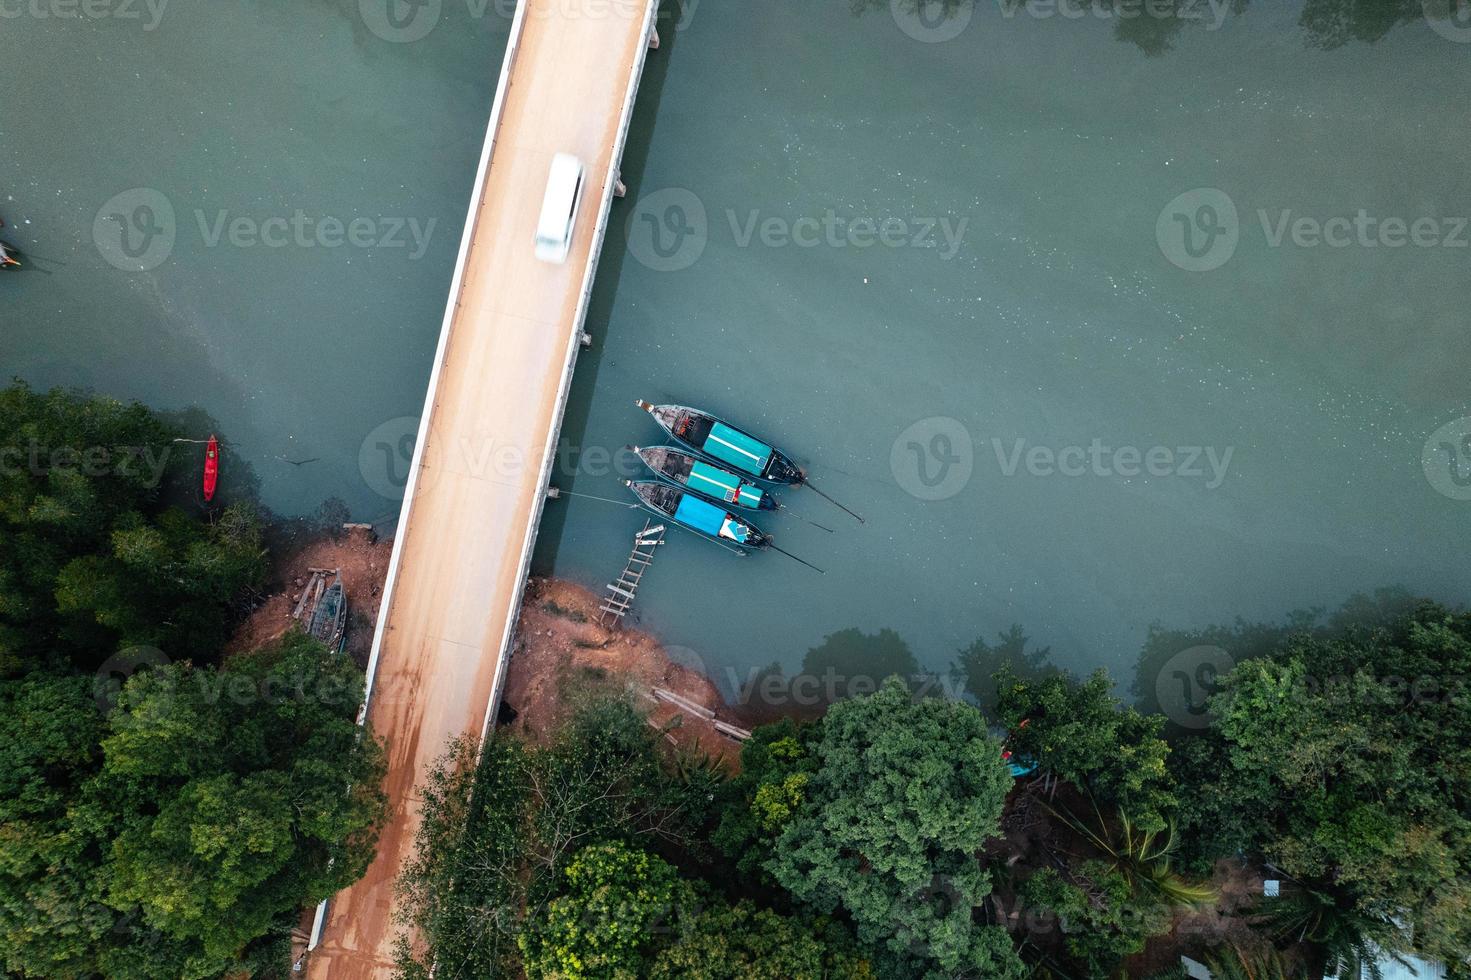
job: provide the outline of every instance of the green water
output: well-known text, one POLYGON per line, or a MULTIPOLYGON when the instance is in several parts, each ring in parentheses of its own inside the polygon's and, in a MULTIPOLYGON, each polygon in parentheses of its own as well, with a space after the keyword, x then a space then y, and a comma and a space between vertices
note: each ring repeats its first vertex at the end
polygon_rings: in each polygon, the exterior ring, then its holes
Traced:
MULTIPOLYGON (((1414 15, 1372 23, 1334 18, 1348 3, 1258 4, 1202 22, 1039 17, 980 3, 952 40, 922 42, 956 27, 846 2, 705 2, 666 9, 624 164, 630 199, 617 204, 588 322, 595 339, 575 378, 559 485, 611 499, 625 494, 609 457, 624 444, 658 439, 634 398, 700 404, 771 438, 809 466, 813 482, 867 517, 861 526, 805 489, 784 495, 796 514, 835 529, 831 535, 787 515, 757 519, 785 548, 827 569, 822 577, 774 553, 738 559, 685 534, 664 546, 638 598, 639 619, 733 688, 771 661, 793 668, 831 633, 893 631, 870 644, 845 633, 835 660, 852 673, 906 660, 942 669, 959 648, 1017 623, 1067 667, 1107 666, 1127 678, 1152 621, 1179 628, 1341 602, 1355 591, 1395 584, 1454 603, 1471 598, 1465 558, 1468 507, 1454 478, 1469 472, 1456 421, 1471 414, 1470 249, 1455 245, 1453 219, 1471 213, 1463 114, 1454 93, 1471 51, 1414 15), (1432 223, 1436 245, 1294 244, 1291 222, 1357 215, 1432 223)), ((439 27, 416 43, 386 43, 344 2, 170 5, 153 31, 120 21, 0 19, 0 48, 10 85, 0 116, 0 211, 44 271, 0 278, 0 366, 37 384, 80 384, 170 409, 203 408, 229 442, 225 480, 252 478, 272 509, 302 515, 335 496, 362 520, 394 513, 405 438, 420 407, 506 31, 505 17, 446 1, 439 27), (291 219, 299 208, 310 218, 435 221, 425 247, 312 247, 209 238, 220 218, 291 219), (133 187, 161 192, 176 213, 176 239, 163 263, 142 273, 113 267, 95 243, 99 208, 133 187)), ((618 571, 641 517, 608 503, 579 496, 550 505, 536 567, 600 586, 618 571)))

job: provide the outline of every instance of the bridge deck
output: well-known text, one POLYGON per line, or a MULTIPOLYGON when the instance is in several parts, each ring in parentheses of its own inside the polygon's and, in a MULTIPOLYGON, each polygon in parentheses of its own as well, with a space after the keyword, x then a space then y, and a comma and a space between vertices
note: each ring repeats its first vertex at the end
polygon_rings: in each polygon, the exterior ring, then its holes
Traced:
POLYGON ((332 899, 319 947, 311 955, 310 976, 339 980, 387 976, 391 965, 393 881, 411 849, 418 822, 418 782, 451 736, 483 733, 503 666, 500 660, 518 608, 529 550, 541 512, 547 462, 555 442, 584 312, 583 296, 601 247, 602 221, 627 123, 626 109, 637 86, 656 0, 523 0, 498 101, 499 125, 467 234, 458 306, 447 313, 437 373, 430 383, 427 431, 405 504, 370 674, 369 719, 387 744, 390 815, 376 858, 363 879, 332 899), (564 265, 549 265, 533 257, 532 240, 551 158, 559 150, 576 154, 587 169, 572 248, 564 265))

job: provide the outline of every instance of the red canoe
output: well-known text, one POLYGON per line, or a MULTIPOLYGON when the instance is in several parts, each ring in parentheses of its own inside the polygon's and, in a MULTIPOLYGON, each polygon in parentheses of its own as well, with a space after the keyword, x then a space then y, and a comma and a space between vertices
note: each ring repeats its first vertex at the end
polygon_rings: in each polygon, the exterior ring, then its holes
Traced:
POLYGON ((218 440, 212 434, 207 444, 206 457, 203 478, 203 494, 206 502, 212 501, 216 488, 219 466, 218 440))

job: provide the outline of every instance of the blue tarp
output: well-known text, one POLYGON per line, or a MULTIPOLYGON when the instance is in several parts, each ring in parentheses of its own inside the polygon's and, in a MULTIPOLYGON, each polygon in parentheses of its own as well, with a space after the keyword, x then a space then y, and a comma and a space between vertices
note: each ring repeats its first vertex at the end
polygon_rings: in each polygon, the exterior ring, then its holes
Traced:
POLYGON ((749 436, 722 423, 717 422, 713 426, 702 447, 704 452, 741 470, 758 476, 763 473, 772 453, 772 448, 749 436))
POLYGON ((729 503, 737 503, 741 506, 758 509, 762 501, 763 493, 760 489, 746 483, 736 475, 705 463, 696 462, 692 467, 689 479, 690 488, 729 503))
POLYGON ((674 515, 675 519, 695 529, 714 536, 719 536, 727 514, 723 509, 690 494, 684 494, 674 515))

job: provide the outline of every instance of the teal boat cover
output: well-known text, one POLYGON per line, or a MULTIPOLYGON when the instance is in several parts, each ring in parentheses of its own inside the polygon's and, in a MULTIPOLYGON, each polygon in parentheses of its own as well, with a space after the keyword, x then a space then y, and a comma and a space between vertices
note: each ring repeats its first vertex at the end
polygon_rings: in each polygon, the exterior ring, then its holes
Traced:
POLYGON ((751 437, 720 422, 715 422, 702 448, 709 455, 732 465, 743 471, 759 476, 763 473, 773 451, 771 447, 751 437))
POLYGON ((726 502, 758 510, 765 495, 762 490, 745 482, 736 475, 706 463, 695 462, 688 478, 690 488, 726 502))
POLYGON ((747 526, 732 519, 722 508, 689 494, 684 494, 675 512, 674 519, 694 529, 715 537, 722 537, 743 544, 747 542, 749 537, 747 526))

